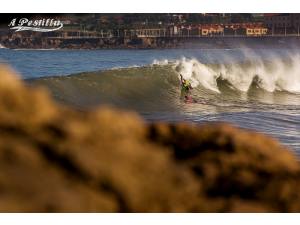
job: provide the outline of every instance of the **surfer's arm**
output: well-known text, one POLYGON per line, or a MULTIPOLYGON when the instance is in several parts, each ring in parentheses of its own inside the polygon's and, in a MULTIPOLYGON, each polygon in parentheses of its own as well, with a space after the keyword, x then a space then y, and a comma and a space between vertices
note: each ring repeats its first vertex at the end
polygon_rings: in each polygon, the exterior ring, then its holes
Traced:
POLYGON ((183 82, 183 78, 181 74, 180 75, 180 83, 182 86, 183 82))

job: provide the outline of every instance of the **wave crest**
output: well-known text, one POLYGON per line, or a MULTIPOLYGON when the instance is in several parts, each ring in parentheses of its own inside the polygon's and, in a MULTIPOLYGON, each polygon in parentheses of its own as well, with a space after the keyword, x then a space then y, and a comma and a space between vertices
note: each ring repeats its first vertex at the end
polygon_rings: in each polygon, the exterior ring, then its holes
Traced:
POLYGON ((233 61, 228 61, 225 63, 209 64, 205 64, 194 58, 190 59, 185 58, 175 61, 173 68, 178 74, 182 74, 183 77, 190 80, 193 87, 201 86, 212 91, 220 93, 217 81, 219 79, 227 81, 234 89, 244 92, 248 92, 254 82, 257 87, 269 92, 280 91, 287 91, 293 93, 300 93, 300 55, 296 54, 284 59, 277 57, 273 57, 268 60, 263 60, 259 56, 251 58, 247 61, 242 63, 238 63, 233 61))

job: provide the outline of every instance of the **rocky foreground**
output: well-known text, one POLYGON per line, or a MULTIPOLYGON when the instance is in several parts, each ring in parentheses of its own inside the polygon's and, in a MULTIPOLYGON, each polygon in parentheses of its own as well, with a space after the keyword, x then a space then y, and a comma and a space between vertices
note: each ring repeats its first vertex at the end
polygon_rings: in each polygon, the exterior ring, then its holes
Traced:
POLYGON ((45 89, 25 86, 9 68, 1 66, 0 74, 0 212, 7 212, 217 212, 300 212, 300 164, 290 151, 281 146, 277 141, 263 135, 238 129, 226 124, 210 124, 202 126, 195 126, 184 124, 145 124, 137 114, 104 107, 93 111, 81 112, 58 105, 49 96, 45 89))

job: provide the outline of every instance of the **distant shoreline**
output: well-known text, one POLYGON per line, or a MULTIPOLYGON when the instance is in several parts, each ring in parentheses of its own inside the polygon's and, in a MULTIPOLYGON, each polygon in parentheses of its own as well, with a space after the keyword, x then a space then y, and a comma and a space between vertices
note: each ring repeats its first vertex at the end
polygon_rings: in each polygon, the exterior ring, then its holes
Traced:
POLYGON ((211 37, 152 37, 118 38, 71 38, 73 39, 65 38, 31 38, 3 39, 0 43, 4 48, 14 49, 51 50, 57 50, 72 49, 76 50, 83 49, 130 49, 186 49, 192 48, 205 49, 232 49, 245 47, 252 48, 294 48, 299 46, 300 42, 300 36, 268 36, 246 37, 238 36, 234 37, 218 36, 211 37))

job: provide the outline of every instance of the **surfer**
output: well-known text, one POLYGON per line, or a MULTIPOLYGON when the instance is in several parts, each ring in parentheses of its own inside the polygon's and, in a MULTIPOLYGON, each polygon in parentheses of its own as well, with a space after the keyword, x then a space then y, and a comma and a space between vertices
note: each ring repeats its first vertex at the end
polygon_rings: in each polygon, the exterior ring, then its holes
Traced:
POLYGON ((180 79, 181 83, 182 91, 186 91, 184 92, 189 93, 192 88, 192 87, 189 81, 183 78, 182 74, 180 74, 180 79))
POLYGON ((185 103, 190 103, 194 102, 193 97, 192 99, 191 94, 190 92, 192 88, 191 83, 187 80, 183 78, 182 74, 180 74, 181 93, 181 98, 183 98, 185 103))

